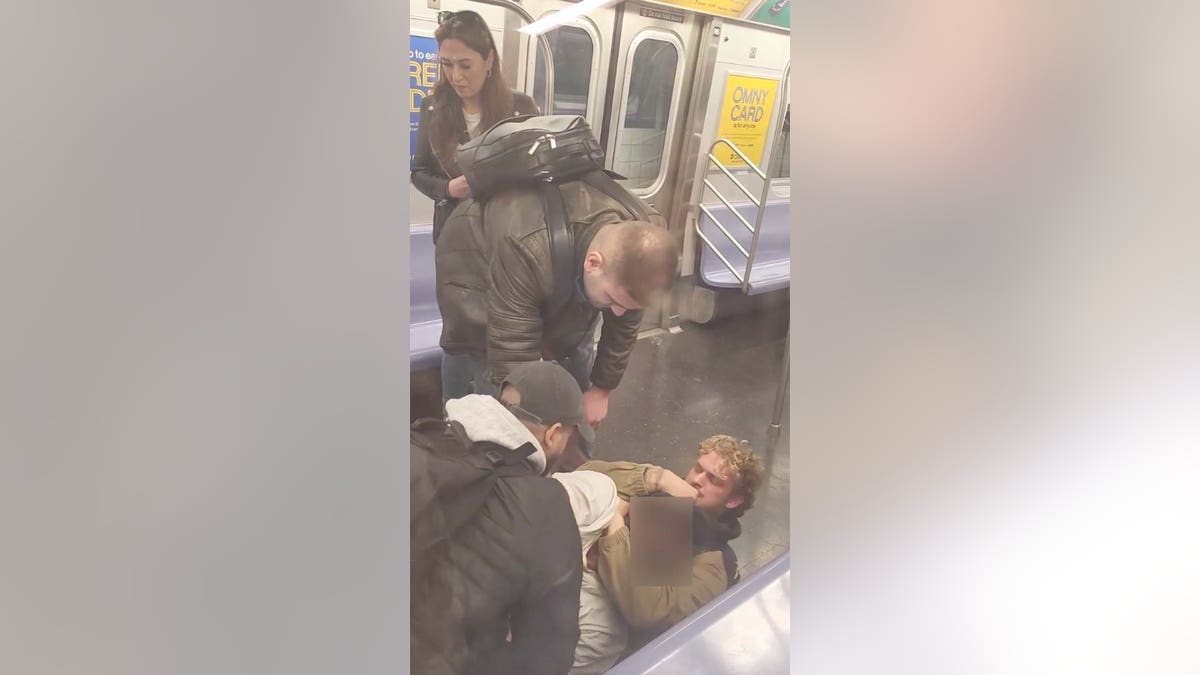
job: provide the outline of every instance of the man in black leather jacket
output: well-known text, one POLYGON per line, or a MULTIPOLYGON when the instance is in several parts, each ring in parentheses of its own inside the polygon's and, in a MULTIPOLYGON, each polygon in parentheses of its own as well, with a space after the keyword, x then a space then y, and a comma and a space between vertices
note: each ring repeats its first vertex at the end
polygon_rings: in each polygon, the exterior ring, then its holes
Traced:
POLYGON ((621 204, 601 191, 580 181, 561 185, 567 220, 574 235, 575 292, 565 299, 557 293, 554 264, 540 196, 536 189, 512 190, 480 203, 468 199, 448 218, 436 251, 437 299, 443 322, 440 344, 443 350, 443 396, 447 399, 473 391, 494 392, 495 385, 517 364, 542 359, 562 362, 583 389, 587 421, 595 426, 606 417, 609 393, 619 386, 639 329, 642 309, 672 285, 678 274, 679 256, 677 245, 658 214, 650 210, 649 222, 637 221, 621 204), (599 344, 593 343, 596 323, 602 320, 599 344))

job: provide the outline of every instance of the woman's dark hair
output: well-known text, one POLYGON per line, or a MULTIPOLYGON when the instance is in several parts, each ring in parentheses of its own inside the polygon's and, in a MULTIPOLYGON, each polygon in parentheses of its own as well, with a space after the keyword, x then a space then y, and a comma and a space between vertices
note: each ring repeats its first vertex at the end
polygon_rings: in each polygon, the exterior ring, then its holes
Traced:
MULTIPOLYGON (((494 56, 491 71, 480 90, 481 115, 479 125, 484 130, 504 119, 511 117, 513 112, 513 94, 502 72, 500 58, 492 35, 484 19, 476 12, 463 11, 447 14, 433 34, 439 46, 447 39, 458 39, 486 59, 490 55, 494 56)), ((431 114, 430 137, 434 152, 448 169, 452 166, 457 146, 463 141, 466 124, 461 100, 442 71, 432 93, 434 104, 431 114)))

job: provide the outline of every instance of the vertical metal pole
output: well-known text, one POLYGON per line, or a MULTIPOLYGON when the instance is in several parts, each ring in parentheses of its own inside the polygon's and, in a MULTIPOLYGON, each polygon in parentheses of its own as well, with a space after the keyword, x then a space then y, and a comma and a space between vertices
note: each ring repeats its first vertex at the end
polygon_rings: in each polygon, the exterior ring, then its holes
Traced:
MULTIPOLYGON (((548 38, 545 34, 539 34, 536 39, 538 46, 544 57, 546 62, 545 78, 544 106, 540 112, 544 115, 554 115, 554 70, 553 55, 548 38)), ((536 58, 535 61, 535 70, 534 77, 536 77, 536 58)))
MULTIPOLYGON (((546 86, 545 99, 545 107, 542 111, 543 116, 553 114, 554 80, 554 67, 552 50, 547 37, 544 33, 536 36, 535 40, 546 61, 545 82, 546 86)), ((526 9, 512 0, 474 0, 481 3, 501 7, 512 11, 522 18, 528 24, 534 23, 535 19, 526 9)), ((516 64, 513 64, 512 77, 515 77, 517 71, 516 64)), ((516 83, 510 82, 510 86, 516 83)))
MULTIPOLYGON (((500 55, 506 78, 510 87, 523 91, 527 89, 532 97, 533 93, 532 85, 524 86, 527 79, 531 81, 529 73, 526 73, 526 80, 517 78, 523 66, 520 61, 520 50, 523 34, 517 31, 525 23, 522 17, 513 12, 505 11, 503 18, 504 37, 502 42, 503 46, 500 55)), ((530 44, 530 50, 536 50, 536 45, 530 44)))
POLYGON ((781 427, 785 396, 790 380, 790 327, 785 337, 782 374, 778 386, 776 399, 771 420, 771 427, 772 431, 778 431, 781 427))

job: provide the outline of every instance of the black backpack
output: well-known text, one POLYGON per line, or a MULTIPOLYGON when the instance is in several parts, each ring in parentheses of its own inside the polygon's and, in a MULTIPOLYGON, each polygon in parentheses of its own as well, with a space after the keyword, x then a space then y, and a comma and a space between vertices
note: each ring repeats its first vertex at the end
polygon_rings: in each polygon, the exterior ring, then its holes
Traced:
POLYGON ((603 168, 604 154, 586 121, 578 115, 525 115, 502 120, 480 135, 459 146, 457 153, 457 162, 471 188, 472 198, 481 203, 494 195, 509 189, 538 187, 549 232, 552 261, 555 273, 555 306, 563 304, 574 294, 574 282, 583 261, 576 259, 573 231, 568 222, 560 185, 580 180, 613 199, 639 220, 647 220, 648 212, 644 203, 613 179, 622 177, 603 168))
POLYGON ((451 672, 464 665, 468 650, 460 616, 454 608, 455 596, 453 573, 447 574, 446 565, 453 569, 451 539, 478 514, 502 477, 531 475, 535 472, 524 461, 535 449, 531 442, 511 451, 494 443, 470 441, 460 423, 444 420, 422 419, 413 423, 410 429, 411 464, 410 489, 411 517, 410 592, 411 642, 410 665, 413 672, 451 672))
POLYGON ((458 422, 422 418, 413 423, 410 429, 411 467, 410 482, 412 565, 414 583, 426 577, 428 565, 435 564, 429 553, 446 542, 482 508, 499 478, 532 474, 533 470, 524 461, 535 449, 532 443, 527 443, 514 450, 489 442, 472 442, 458 422))

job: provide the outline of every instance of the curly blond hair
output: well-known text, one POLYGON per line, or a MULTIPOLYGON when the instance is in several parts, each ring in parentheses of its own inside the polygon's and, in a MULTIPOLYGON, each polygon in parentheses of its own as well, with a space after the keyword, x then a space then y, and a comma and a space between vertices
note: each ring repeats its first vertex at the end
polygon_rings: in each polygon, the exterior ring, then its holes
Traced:
POLYGON ((698 456, 714 452, 722 459, 723 466, 733 477, 733 495, 742 497, 742 503, 736 508, 729 510, 734 517, 739 517, 753 506, 756 493, 763 481, 763 466, 759 457, 755 454, 748 441, 736 439, 730 436, 717 434, 700 442, 698 456))

